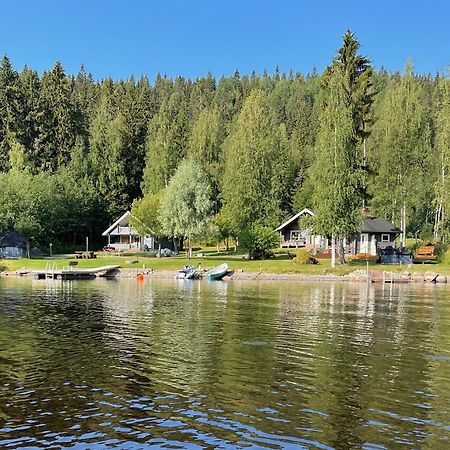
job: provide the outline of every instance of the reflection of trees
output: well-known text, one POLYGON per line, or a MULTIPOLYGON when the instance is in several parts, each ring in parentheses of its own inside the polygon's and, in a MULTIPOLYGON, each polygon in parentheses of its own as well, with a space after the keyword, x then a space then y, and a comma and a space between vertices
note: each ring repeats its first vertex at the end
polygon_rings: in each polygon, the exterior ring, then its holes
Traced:
MULTIPOLYGON (((63 283, 33 282, 29 280, 8 280, 0 285, 0 420, 18 422, 37 418, 56 433, 80 421, 82 431, 97 430, 103 414, 111 414, 111 422, 155 418, 177 419, 204 433, 212 433, 235 443, 238 438, 235 431, 215 428, 206 420, 200 423, 186 415, 190 409, 200 410, 206 417, 231 424, 238 429, 246 425, 273 435, 297 437, 318 441, 338 448, 361 447, 366 441, 390 447, 394 438, 408 437, 414 447, 427 444, 431 448, 437 437, 444 440, 445 431, 434 423, 445 423, 448 400, 448 361, 437 358, 450 352, 449 314, 446 288, 401 285, 389 287, 359 283, 304 283, 250 282, 216 283, 149 280, 139 284, 134 280, 63 283), (133 403, 147 408, 129 409, 133 403), (31 392, 22 397, 18 389, 31 392), (51 412, 53 416, 40 416, 44 412, 51 412)), ((171 430, 173 439, 186 439, 182 432, 171 430)), ((157 429, 155 435, 164 437, 165 429, 157 429)), ((133 427, 142 431, 146 427, 140 422, 133 427)), ((109 430, 115 437, 121 433, 109 430)))

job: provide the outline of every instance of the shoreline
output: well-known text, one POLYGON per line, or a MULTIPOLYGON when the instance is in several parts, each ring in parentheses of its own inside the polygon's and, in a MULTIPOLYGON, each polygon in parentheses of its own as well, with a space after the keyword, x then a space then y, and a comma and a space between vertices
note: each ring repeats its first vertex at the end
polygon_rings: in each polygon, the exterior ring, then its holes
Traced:
MULTIPOLYGON (((259 281, 295 281, 300 282, 304 281, 349 282, 364 282, 387 283, 399 284, 400 283, 415 283, 419 282, 426 283, 444 284, 448 282, 447 276, 432 271, 424 272, 368 271, 358 269, 346 275, 326 274, 279 273, 236 270, 231 272, 222 279, 225 281, 259 281)), ((115 273, 113 278, 122 279, 128 279, 135 278, 139 275, 149 279, 174 279, 179 272, 179 270, 120 268, 115 273)), ((8 271, 0 272, 0 277, 33 277, 34 270, 25 270, 8 271)))

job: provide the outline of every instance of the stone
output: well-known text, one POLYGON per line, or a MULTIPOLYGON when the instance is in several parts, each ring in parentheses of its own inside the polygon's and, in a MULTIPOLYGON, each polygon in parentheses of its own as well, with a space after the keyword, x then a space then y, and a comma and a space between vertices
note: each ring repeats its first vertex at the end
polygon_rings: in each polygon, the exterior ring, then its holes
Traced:
POLYGON ((424 282, 425 280, 424 274, 420 272, 413 272, 411 278, 413 282, 424 282))
POLYGON ((447 277, 444 275, 438 275, 435 280, 436 283, 447 283, 447 277))
POLYGON ((426 282, 434 282, 436 279, 438 275, 438 274, 431 271, 428 271, 424 273, 424 278, 426 282))

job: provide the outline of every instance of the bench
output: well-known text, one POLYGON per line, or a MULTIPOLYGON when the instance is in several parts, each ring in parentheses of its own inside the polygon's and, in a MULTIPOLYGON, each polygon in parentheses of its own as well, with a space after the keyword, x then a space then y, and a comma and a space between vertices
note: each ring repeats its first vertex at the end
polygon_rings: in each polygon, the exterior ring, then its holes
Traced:
POLYGON ((68 266, 70 267, 74 267, 78 265, 78 261, 70 261, 68 266))
POLYGON ((434 247, 433 245, 430 245, 426 246, 421 246, 417 251, 414 257, 415 260, 425 261, 428 260, 436 260, 436 255, 434 255, 434 247))

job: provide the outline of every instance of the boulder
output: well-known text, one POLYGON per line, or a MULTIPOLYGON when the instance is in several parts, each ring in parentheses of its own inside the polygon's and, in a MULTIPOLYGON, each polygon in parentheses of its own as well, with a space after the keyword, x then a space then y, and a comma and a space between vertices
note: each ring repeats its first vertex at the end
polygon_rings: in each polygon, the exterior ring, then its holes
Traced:
POLYGON ((413 282, 424 282, 425 280, 424 274, 420 272, 413 272, 411 278, 413 282))
POLYGON ((431 271, 428 271, 424 273, 424 278, 426 282, 434 282, 438 276, 438 274, 431 271))
POLYGON ((435 280, 436 283, 447 283, 447 277, 444 275, 438 275, 435 280))

